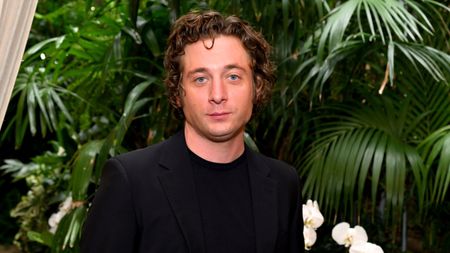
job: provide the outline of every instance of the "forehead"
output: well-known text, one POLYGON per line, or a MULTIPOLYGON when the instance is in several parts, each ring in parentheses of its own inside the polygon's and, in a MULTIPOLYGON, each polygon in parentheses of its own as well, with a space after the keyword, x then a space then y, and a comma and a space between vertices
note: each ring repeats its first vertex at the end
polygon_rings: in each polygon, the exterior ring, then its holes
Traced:
POLYGON ((187 68, 217 68, 231 64, 242 65, 242 67, 246 67, 250 68, 251 62, 250 56, 243 44, 237 37, 224 35, 221 35, 214 38, 205 38, 193 43, 187 45, 184 49, 184 53, 181 57, 181 64, 183 71, 187 68))

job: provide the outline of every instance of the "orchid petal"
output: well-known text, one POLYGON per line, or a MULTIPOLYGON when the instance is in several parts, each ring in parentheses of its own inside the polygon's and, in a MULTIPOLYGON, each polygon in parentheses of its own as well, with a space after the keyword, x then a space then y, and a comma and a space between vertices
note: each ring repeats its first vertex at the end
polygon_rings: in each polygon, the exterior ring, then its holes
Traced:
POLYGON ((332 238, 340 245, 345 245, 346 243, 346 241, 349 228, 350 230, 350 225, 346 222, 342 222, 338 224, 332 229, 332 238))
POLYGON ((352 236, 352 244, 359 242, 367 242, 368 240, 368 236, 364 228, 360 226, 356 225, 354 228, 352 236))
POLYGON ((304 242, 305 248, 306 250, 310 250, 312 246, 316 242, 317 236, 317 235, 314 229, 304 226, 303 230, 304 242))
POLYGON ((324 221, 324 218, 319 209, 319 207, 317 201, 308 200, 307 203, 302 206, 303 222, 306 227, 316 229, 322 225, 324 221))
POLYGON ((349 250, 349 253, 384 253, 383 249, 379 246, 375 244, 367 242, 359 242, 352 245, 349 250))

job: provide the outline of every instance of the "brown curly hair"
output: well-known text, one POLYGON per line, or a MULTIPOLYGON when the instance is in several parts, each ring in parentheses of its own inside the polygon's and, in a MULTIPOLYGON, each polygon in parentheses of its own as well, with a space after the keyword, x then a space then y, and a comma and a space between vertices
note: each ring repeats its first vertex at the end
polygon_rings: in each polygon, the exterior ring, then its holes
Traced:
POLYGON ((256 31, 245 21, 235 16, 224 17, 220 13, 211 10, 207 11, 194 11, 180 17, 173 25, 171 34, 168 39, 164 62, 166 73, 165 83, 167 90, 170 104, 174 107, 178 116, 183 116, 179 99, 183 92, 181 85, 182 71, 181 56, 184 55, 184 49, 188 45, 204 39, 213 39, 220 35, 234 36, 240 40, 251 59, 251 68, 253 73, 254 85, 254 112, 258 112, 269 99, 271 94, 273 85, 275 80, 273 64, 270 59, 270 46, 260 33, 256 31))

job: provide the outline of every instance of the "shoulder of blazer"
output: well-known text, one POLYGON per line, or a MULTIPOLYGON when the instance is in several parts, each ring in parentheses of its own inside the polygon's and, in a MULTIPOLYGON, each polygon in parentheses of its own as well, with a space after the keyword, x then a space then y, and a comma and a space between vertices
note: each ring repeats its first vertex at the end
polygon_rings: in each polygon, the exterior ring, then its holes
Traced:
POLYGON ((290 178, 297 177, 297 173, 295 168, 289 164, 281 160, 275 159, 262 154, 257 152, 250 149, 247 150, 249 150, 248 154, 249 154, 251 158, 259 164, 263 164, 268 167, 269 167, 269 176, 272 176, 290 178))
MULTIPOLYGON (((132 174, 145 172, 148 173, 152 171, 157 172, 154 170, 149 170, 149 168, 157 167, 163 157, 167 156, 169 152, 176 147, 182 145, 184 140, 184 136, 180 133, 179 133, 159 143, 143 148, 124 153, 116 156, 110 159, 118 161, 121 165, 121 166, 125 168, 127 172, 132 174)), ((170 154, 173 155, 177 154, 170 154)))

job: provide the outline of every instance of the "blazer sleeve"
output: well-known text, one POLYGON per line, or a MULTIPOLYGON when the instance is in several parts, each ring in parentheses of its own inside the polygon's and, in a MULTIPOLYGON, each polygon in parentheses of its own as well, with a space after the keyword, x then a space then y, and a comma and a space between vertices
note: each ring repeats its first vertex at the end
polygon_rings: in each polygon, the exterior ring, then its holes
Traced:
POLYGON ((92 205, 89 210, 82 234, 80 243, 81 253, 123 253, 134 252, 136 247, 135 242, 137 227, 130 184, 125 169, 117 159, 111 158, 105 165, 98 190, 95 195, 92 205))

